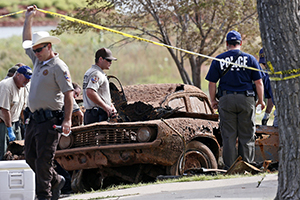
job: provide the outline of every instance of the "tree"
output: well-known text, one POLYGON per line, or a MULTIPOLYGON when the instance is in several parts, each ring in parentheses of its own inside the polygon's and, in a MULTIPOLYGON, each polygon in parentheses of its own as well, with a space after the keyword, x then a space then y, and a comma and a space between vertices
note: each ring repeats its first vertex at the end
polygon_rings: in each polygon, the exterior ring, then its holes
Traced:
MULTIPOLYGON (((80 19, 107 27, 120 30, 133 35, 141 37, 148 37, 161 43, 205 55, 212 56, 216 53, 221 46, 225 47, 225 39, 227 32, 233 29, 240 31, 243 35, 243 39, 255 37, 258 31, 256 4, 255 0, 154 0, 116 0, 112 1, 98 0, 87 0, 87 6, 78 10, 77 14, 73 17, 80 19)), ((201 89, 201 67, 207 59, 206 57, 196 56, 180 51, 168 48, 170 54, 176 65, 184 83, 196 85, 201 89), (192 81, 188 74, 184 68, 188 62, 192 73, 192 81)), ((79 33, 91 29, 91 27, 64 21, 57 28, 56 33, 59 34, 71 29, 79 33)), ((132 39, 127 38, 117 43, 124 44, 125 40, 132 41, 132 39)), ((260 48, 256 46, 255 52, 260 48)))
MULTIPOLYGON (((271 82, 274 93, 274 98, 276 109, 278 113, 279 137, 280 142, 279 147, 278 189, 276 199, 300 199, 300 184, 299 180, 300 174, 299 168, 300 164, 300 139, 299 135, 300 131, 300 124, 299 119, 300 113, 299 104, 300 94, 299 83, 300 79, 296 76, 292 78, 280 81, 271 82)), ((300 64, 299 55, 300 44, 299 35, 300 24, 299 17, 299 12, 300 2, 297 0, 284 1, 276 0, 258 0, 257 5, 262 42, 267 61, 270 61, 276 71, 284 71, 299 68, 300 64)), ((282 76, 283 78, 294 75, 290 73, 282 76)))

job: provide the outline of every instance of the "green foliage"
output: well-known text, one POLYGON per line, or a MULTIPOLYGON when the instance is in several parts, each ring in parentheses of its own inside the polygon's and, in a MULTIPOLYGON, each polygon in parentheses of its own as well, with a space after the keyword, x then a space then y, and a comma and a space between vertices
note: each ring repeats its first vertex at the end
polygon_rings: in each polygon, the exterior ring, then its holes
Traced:
MULTIPOLYGON (((119 0, 113 1, 117 6, 111 5, 105 5, 106 0, 87 0, 88 5, 82 8, 75 14, 75 18, 81 19, 93 23, 119 30, 126 33, 132 33, 136 36, 157 41, 169 45, 201 54, 213 56, 225 45, 225 39, 226 35, 229 31, 234 29, 241 32, 244 40, 250 41, 248 48, 255 52, 260 49, 259 43, 253 43, 253 40, 257 38, 258 31, 259 33, 255 0, 226 0, 217 0, 191 1, 187 0, 179 1, 171 1, 167 0, 155 1, 148 1, 138 0, 134 1, 128 0, 119 0)), ((199 72, 206 61, 211 62, 206 57, 194 56, 178 51, 169 51, 173 60, 176 64, 178 69, 183 73, 186 65, 190 67, 190 71, 195 74, 193 81, 196 86, 200 86, 199 76, 199 72)), ((74 31, 80 33, 93 29, 81 24, 63 21, 58 27, 55 33, 59 34, 68 31, 74 31)), ((183 82, 190 82, 187 77, 182 76, 183 82)), ((123 38, 120 43, 123 45, 123 38)), ((120 45, 116 41, 115 45, 120 45)))
MULTIPOLYGON (((229 30, 236 29, 242 33, 244 41, 242 50, 256 55, 261 45, 260 39, 258 33, 255 5, 255 0, 241 0, 237 1, 233 0, 208 0, 191 2, 187 0, 174 2, 166 0, 159 1, 155 3, 147 10, 147 4, 143 4, 143 0, 131 1, 129 0, 113 1, 124 7, 114 7, 114 5, 104 0, 87 0, 86 4, 83 0, 44 0, 40 1, 36 0, 10 0, 10 8, 14 5, 26 5, 37 4, 41 8, 47 7, 49 11, 65 10, 69 12, 80 5, 81 9, 77 12, 72 14, 76 18, 80 19, 144 38, 149 39, 205 55, 213 56, 221 51, 225 51, 225 45, 224 38, 229 30), (157 18, 153 18, 153 15, 148 15, 152 8, 154 13, 157 18)), ((120 63, 120 61, 114 62, 109 72, 117 74, 121 71, 119 68, 126 69, 120 73, 121 79, 124 77, 129 82, 127 84, 151 82, 178 82, 179 72, 175 73, 179 69, 184 69, 190 75, 194 73, 197 68, 200 68, 202 76, 195 76, 202 79, 206 74, 206 66, 210 65, 211 60, 203 57, 197 57, 178 51, 169 51, 165 48, 130 39, 122 36, 105 31, 103 32, 81 24, 62 20, 55 32, 56 34, 60 34, 73 33, 79 33, 84 35, 77 36, 79 41, 68 41, 62 51, 61 56, 67 55, 66 60, 79 53, 83 54, 87 52, 90 59, 83 59, 85 62, 70 60, 70 66, 90 66, 91 63, 86 64, 87 60, 93 60, 94 51, 101 46, 108 46, 121 55, 126 55, 125 62, 120 63), (85 32, 94 31, 99 33, 85 41, 85 32), (136 56, 136 52, 140 53, 142 48, 144 53, 143 62, 136 56), (76 44, 81 41, 92 45, 76 44), (132 76, 133 71, 135 74, 133 79, 126 77, 132 76), (135 44, 125 46, 133 41, 135 44), (131 62, 127 62, 129 56, 131 62), (184 66, 190 66, 189 70, 184 66), (154 68, 156 73, 152 75, 154 68), (173 75, 169 76, 171 70, 173 75), (194 61, 193 65, 189 64, 194 61), (204 70, 201 69, 204 65, 204 70)), ((75 81, 77 75, 83 72, 75 67, 75 81)), ((203 88, 207 91, 207 83, 203 83, 203 88)), ((61 46, 57 45, 58 52, 60 52, 61 46)), ((67 36, 67 41, 73 37, 67 36)), ((81 59, 79 55, 75 59, 81 59)), ((48 14, 47 17, 53 17, 48 14)))
POLYGON ((82 0, 81 1, 75 0, 52 0, 52 4, 56 9, 64 11, 68 11, 68 12, 73 10, 77 8, 78 7, 86 5, 83 3, 86 1, 82 0))
MULTIPOLYGON (((119 38, 114 34, 105 34, 102 32, 90 32, 82 34, 71 34, 65 33, 59 36, 62 42, 54 46, 55 50, 60 54, 60 58, 69 66, 70 71, 73 81, 82 85, 83 76, 87 69, 89 69, 94 62, 94 54, 99 48, 106 47, 110 48, 112 51, 114 56, 118 58, 118 60, 113 62, 109 71, 104 71, 109 75, 113 75, 119 78, 123 85, 150 83, 182 83, 177 70, 168 53, 164 48, 150 44, 135 42, 125 47, 115 48, 109 47, 119 38)), ((25 53, 21 45, 21 36, 14 36, 7 39, 0 39, 0 79, 4 78, 9 68, 19 62, 21 62, 32 67, 32 62, 25 53)))
MULTIPOLYGON (((54 7, 52 7, 48 9, 48 11, 56 13, 57 11, 58 10, 54 7)), ((55 18, 55 16, 48 14, 46 14, 46 17, 49 18, 55 18)))
MULTIPOLYGON (((19 11, 19 9, 18 5, 13 5, 8 7, 7 6, 7 10, 11 13, 19 11)), ((15 15, 11 17, 16 17, 16 15, 15 15)))
POLYGON ((10 5, 9 1, 1 1, 0 4, 0 8, 5 8, 9 6, 10 5))

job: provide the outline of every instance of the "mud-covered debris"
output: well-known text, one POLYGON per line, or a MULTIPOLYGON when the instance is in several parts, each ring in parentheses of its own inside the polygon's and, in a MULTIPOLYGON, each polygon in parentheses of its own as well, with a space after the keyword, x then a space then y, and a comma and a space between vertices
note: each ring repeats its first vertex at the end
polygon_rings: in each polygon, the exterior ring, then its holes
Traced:
POLYGON ((9 144, 6 152, 3 159, 6 160, 21 160, 25 159, 24 148, 24 140, 18 140, 14 141, 9 143, 9 144))

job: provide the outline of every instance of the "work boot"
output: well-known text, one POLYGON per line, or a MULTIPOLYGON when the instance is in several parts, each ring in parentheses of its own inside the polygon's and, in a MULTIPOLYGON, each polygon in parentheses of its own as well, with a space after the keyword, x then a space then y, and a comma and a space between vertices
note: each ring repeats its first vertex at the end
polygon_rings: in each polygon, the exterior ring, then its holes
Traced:
POLYGON ((65 183, 65 178, 63 176, 59 175, 61 177, 61 181, 56 183, 52 188, 52 195, 51 200, 58 200, 61 192, 61 190, 63 187, 65 183))

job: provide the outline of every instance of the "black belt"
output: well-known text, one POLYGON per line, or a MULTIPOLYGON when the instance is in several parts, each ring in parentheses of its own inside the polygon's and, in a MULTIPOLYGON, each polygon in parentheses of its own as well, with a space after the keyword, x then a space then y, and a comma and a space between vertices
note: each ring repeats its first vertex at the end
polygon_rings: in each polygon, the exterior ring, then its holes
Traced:
POLYGON ((223 93, 223 95, 230 94, 246 94, 246 91, 232 91, 224 90, 223 93))
POLYGON ((94 107, 91 109, 86 109, 86 111, 90 112, 94 110, 101 111, 99 112, 103 111, 106 112, 100 107, 94 107))
POLYGON ((107 116, 106 110, 105 112, 102 108, 98 107, 94 107, 91 109, 86 109, 87 114, 88 113, 92 113, 91 114, 96 117, 97 116, 101 115, 102 116, 107 116))
POLYGON ((243 94, 248 97, 256 97, 256 92, 252 90, 240 91, 231 91, 226 90, 222 91, 222 96, 223 96, 227 94, 243 94))
POLYGON ((29 118, 33 119, 38 123, 44 122, 55 117, 58 118, 62 118, 64 114, 64 112, 60 110, 54 110, 56 111, 49 110, 39 109, 41 110, 37 110, 34 112, 33 113, 29 111, 28 115, 28 119, 29 118))

